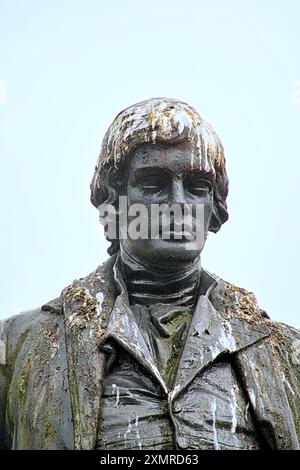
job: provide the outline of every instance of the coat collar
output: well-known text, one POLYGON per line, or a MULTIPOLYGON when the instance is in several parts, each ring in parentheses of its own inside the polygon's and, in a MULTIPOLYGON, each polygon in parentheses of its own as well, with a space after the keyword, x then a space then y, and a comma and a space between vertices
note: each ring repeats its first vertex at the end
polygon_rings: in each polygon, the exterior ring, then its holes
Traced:
POLYGON ((113 338, 120 344, 148 370, 158 381, 166 393, 170 393, 174 399, 183 389, 187 387, 198 374, 223 354, 237 352, 263 338, 268 334, 263 328, 241 324, 240 320, 234 318, 231 322, 215 309, 209 297, 218 286, 218 280, 203 270, 201 277, 199 295, 187 336, 181 359, 178 366, 178 370, 173 390, 168 389, 159 371, 143 334, 139 328, 129 304, 127 291, 117 262, 114 266, 114 279, 119 288, 120 293, 112 310, 108 326, 102 340, 113 338))
MULTIPOLYGON (((64 316, 66 325, 66 338, 68 357, 69 378, 76 448, 91 449, 95 447, 101 396, 101 387, 105 366, 105 357, 98 347, 107 339, 113 320, 114 330, 117 335, 122 329, 121 300, 123 285, 116 286, 113 273, 115 258, 114 256, 92 274, 83 279, 76 281, 63 291, 62 295, 64 316), (116 287, 119 289, 119 297, 116 287)), ((269 335, 269 331, 262 322, 256 323, 255 318, 261 316, 255 304, 244 300, 248 293, 242 294, 241 290, 234 301, 228 293, 228 284, 202 270, 201 277, 201 288, 195 313, 190 328, 190 341, 186 343, 177 377, 177 387, 173 392, 174 397, 202 370, 225 353, 234 353, 244 349, 269 335), (247 319, 246 310, 252 309, 247 319)), ((160 380, 159 372, 148 358, 143 357, 144 365, 160 380)))

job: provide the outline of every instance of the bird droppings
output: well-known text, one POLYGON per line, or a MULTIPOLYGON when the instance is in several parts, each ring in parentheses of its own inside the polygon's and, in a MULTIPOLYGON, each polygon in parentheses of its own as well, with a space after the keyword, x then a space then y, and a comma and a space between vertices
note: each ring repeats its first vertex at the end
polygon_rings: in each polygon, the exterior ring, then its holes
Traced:
POLYGON ((125 448, 127 448, 127 435, 131 433, 132 429, 132 426, 130 418, 128 418, 128 426, 126 432, 124 434, 124 440, 125 448))
POLYGON ((153 144, 160 142, 174 143, 188 141, 194 145, 195 151, 193 158, 192 165, 197 167, 201 170, 215 175, 217 167, 224 165, 225 158, 222 143, 210 124, 200 117, 197 111, 186 103, 177 100, 166 98, 154 98, 133 105, 121 112, 113 122, 105 134, 91 187, 92 191, 92 199, 97 207, 96 194, 101 186, 101 173, 111 166, 117 169, 121 168, 124 158, 140 145, 146 143, 153 144))
POLYGON ((99 339, 103 336, 104 330, 101 325, 100 318, 104 296, 102 292, 98 292, 96 296, 92 296, 87 288, 83 287, 80 282, 76 280, 64 290, 64 296, 66 307, 71 309, 74 312, 67 318, 67 327, 72 328, 76 325, 78 327, 82 329, 87 328, 88 324, 93 320, 93 326, 90 331, 99 339))
POLYGON ((141 439, 139 431, 139 418, 140 417, 136 416, 135 423, 136 435, 138 443, 138 446, 141 451, 142 448, 141 439))
POLYGON ((231 390, 230 404, 230 408, 232 413, 232 423, 231 432, 234 434, 236 432, 237 424, 237 411, 238 405, 236 395, 236 391, 235 387, 232 387, 231 390))
POLYGON ((217 405, 215 397, 212 403, 212 406, 211 411, 212 409, 212 413, 213 421, 212 419, 213 425, 213 431, 214 449, 217 450, 221 450, 218 440, 216 425, 216 417, 217 405))
POLYGON ((0 364, 5 365, 6 363, 6 343, 4 339, 3 338, 4 322, 2 321, 0 321, 0 364))
POLYGON ((99 291, 101 292, 96 293, 97 306, 96 307, 97 312, 97 316, 100 316, 102 311, 102 306, 104 298, 104 296, 103 292, 99 291))
POLYGON ((116 396, 116 402, 115 406, 117 407, 119 406, 120 398, 120 390, 119 386, 115 385, 117 384, 112 384, 112 395, 115 396, 116 396))
POLYGON ((254 389, 250 389, 249 391, 249 395, 254 409, 256 409, 256 396, 253 390, 254 389))
POLYGON ((248 422, 248 416, 249 412, 250 402, 247 402, 247 405, 246 405, 244 417, 245 417, 245 421, 248 422))
POLYGON ((45 336, 49 339, 50 347, 50 351, 49 349, 50 355, 50 359, 53 359, 56 354, 58 353, 59 349, 59 332, 58 323, 48 326, 45 330, 45 336))
POLYGON ((287 380, 284 373, 281 370, 281 374, 283 382, 285 383, 293 396, 295 396, 295 393, 290 384, 287 380))
POLYGON ((262 326, 269 331, 269 338, 267 338, 273 348, 282 353, 286 351, 290 352, 290 348, 285 336, 284 331, 285 326, 283 324, 272 322, 267 316, 263 310, 259 309, 256 298, 253 293, 247 291, 232 284, 226 283, 226 287, 224 291, 224 297, 222 302, 227 318, 229 321, 234 318, 244 321, 250 325, 262 326))
POLYGON ((0 364, 5 365, 6 363, 6 344, 4 340, 0 340, 0 364))

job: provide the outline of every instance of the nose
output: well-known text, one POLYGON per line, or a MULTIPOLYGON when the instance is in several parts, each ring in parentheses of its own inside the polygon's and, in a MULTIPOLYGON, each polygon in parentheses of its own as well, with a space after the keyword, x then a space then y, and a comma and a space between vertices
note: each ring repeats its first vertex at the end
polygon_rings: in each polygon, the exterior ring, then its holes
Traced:
POLYGON ((171 221, 173 229, 182 230, 182 224, 188 222, 192 226, 192 221, 188 218, 191 216, 192 212, 191 208, 187 201, 184 185, 182 180, 176 177, 172 182, 171 190, 169 196, 168 206, 177 206, 177 211, 176 208, 171 216, 171 221), (179 209, 178 205, 180 207, 180 211, 179 209))
POLYGON ((178 179, 174 179, 173 183, 172 181, 172 185, 169 203, 172 204, 180 204, 182 205, 187 203, 183 184, 182 180, 178 179))
MULTIPOLYGON (((170 196, 169 197, 169 206, 173 205, 174 204, 180 205, 181 207, 182 214, 180 219, 180 223, 182 222, 182 218, 191 216, 192 212, 191 207, 187 200, 183 183, 184 182, 180 179, 174 179, 172 183, 172 187, 170 196)), ((176 220, 176 215, 175 218, 176 220)))

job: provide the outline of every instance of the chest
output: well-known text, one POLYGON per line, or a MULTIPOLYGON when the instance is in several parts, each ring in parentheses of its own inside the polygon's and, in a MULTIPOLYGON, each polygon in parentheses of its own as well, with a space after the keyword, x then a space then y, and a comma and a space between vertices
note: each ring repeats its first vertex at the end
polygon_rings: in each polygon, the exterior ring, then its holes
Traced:
POLYGON ((101 402, 100 422, 97 447, 103 449, 260 449, 259 443, 247 400, 229 361, 225 359, 217 362, 198 375, 177 395, 174 389, 167 393, 154 378, 128 352, 119 350, 118 358, 104 380, 103 394, 101 402))

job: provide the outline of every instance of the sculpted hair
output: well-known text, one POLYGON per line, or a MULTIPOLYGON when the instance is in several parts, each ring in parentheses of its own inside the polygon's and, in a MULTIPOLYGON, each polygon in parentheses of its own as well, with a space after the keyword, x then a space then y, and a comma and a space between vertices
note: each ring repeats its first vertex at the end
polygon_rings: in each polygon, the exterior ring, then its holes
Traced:
MULTIPOLYGON (((197 152, 193 163, 205 173, 209 174, 213 184, 214 192, 214 207, 209 230, 216 233, 228 218, 226 198, 228 194, 228 179, 226 171, 224 151, 221 141, 210 124, 203 120, 196 110, 183 102, 167 98, 154 98, 133 105, 120 112, 110 126, 105 134, 91 184, 91 202, 97 209, 103 204, 111 204, 117 208, 119 195, 124 194, 127 175, 126 169, 128 165, 128 160, 133 151, 139 146, 146 143, 153 144, 157 143, 174 144, 188 141, 194 144, 197 152)), ((112 243, 107 252, 111 255, 119 250, 119 240, 107 240, 112 243)))

